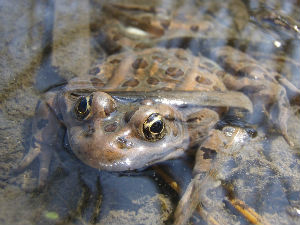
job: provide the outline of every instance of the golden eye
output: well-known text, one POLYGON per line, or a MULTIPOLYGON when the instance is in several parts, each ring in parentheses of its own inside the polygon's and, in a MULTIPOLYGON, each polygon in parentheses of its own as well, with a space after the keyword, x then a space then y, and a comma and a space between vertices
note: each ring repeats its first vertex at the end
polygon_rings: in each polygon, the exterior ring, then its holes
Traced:
POLYGON ((81 96, 83 97, 80 97, 75 105, 74 110, 76 115, 79 120, 83 120, 83 119, 87 118, 87 117, 90 113, 91 106, 92 102, 92 96, 86 96, 88 97, 81 96))
POLYGON ((164 122, 161 115, 157 113, 153 113, 147 118, 143 124, 143 133, 146 139, 150 141, 155 141, 159 140, 163 138, 165 134, 165 127, 164 122))

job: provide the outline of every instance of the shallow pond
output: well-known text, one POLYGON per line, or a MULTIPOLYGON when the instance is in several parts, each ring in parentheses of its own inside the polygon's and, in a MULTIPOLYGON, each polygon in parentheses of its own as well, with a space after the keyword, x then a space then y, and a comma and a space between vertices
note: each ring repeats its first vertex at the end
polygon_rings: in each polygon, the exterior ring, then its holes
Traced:
MULTIPOLYGON (((29 150, 32 143, 32 126, 38 101, 50 90, 57 90, 69 80, 75 78, 83 79, 93 76, 111 58, 113 63, 129 59, 138 52, 153 52, 152 59, 158 61, 157 75, 162 67, 166 77, 153 76, 149 81, 141 69, 148 66, 149 62, 135 61, 129 63, 138 71, 135 79, 128 79, 113 90, 107 83, 113 84, 116 78, 91 79, 93 85, 110 91, 139 90, 145 88, 145 83, 154 86, 159 83, 156 89, 190 91, 187 79, 180 79, 181 74, 188 73, 189 65, 182 63, 183 55, 176 55, 177 59, 166 64, 155 49, 171 54, 174 48, 181 48, 188 58, 201 64, 196 70, 206 71, 206 76, 196 76, 193 82, 202 88, 215 82, 213 75, 220 75, 223 81, 219 86, 211 85, 208 90, 219 91, 222 87, 248 95, 253 104, 253 113, 244 119, 257 134, 243 142, 233 140, 228 146, 229 152, 217 153, 206 173, 202 171, 203 182, 196 187, 195 195, 190 194, 189 205, 196 204, 188 224, 300 224, 300 125, 299 121, 300 85, 300 2, 295 0, 283 1, 243 0, 214 1, 180 0, 134 1, 68 0, 54 1, 12 0, 0 2, 1 33, 0 74, 0 224, 171 224, 185 213, 178 214, 175 209, 193 177, 197 168, 193 171, 195 151, 200 143, 194 144, 186 154, 178 159, 170 160, 131 172, 112 172, 91 168, 78 159, 78 154, 70 149, 72 145, 62 132, 57 135, 62 137, 52 157, 46 185, 38 191, 39 160, 35 160, 20 172, 12 172, 29 150)), ((195 97, 184 94, 181 100, 194 102, 195 97)), ((214 109, 221 103, 205 104, 214 109)), ((179 106, 180 110, 191 111, 185 106, 179 106)), ((241 123, 229 120, 234 126, 241 123)), ((173 97, 179 100, 177 92, 173 97)), ((222 103, 228 107, 234 104, 222 103)), ((113 66, 112 74, 117 74, 113 66)), ((245 109, 243 102, 241 108, 245 109)))

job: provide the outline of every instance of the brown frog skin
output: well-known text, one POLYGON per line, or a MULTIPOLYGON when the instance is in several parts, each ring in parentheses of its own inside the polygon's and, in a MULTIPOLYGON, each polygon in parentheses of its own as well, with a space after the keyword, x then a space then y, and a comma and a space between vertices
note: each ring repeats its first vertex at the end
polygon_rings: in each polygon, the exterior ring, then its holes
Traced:
POLYGON ((238 92, 227 91, 224 85, 218 78, 217 74, 222 72, 221 68, 213 62, 203 56, 195 57, 190 52, 180 49, 165 49, 155 48, 136 52, 126 52, 108 57, 105 62, 91 69, 86 78, 75 78, 60 90, 49 91, 37 107, 36 117, 33 122, 33 134, 32 143, 29 151, 19 165, 18 170, 26 168, 35 158, 39 158, 40 163, 39 186, 44 186, 47 178, 50 161, 59 137, 57 132, 61 129, 65 129, 72 150, 79 159, 89 166, 102 170, 113 171, 122 171, 138 169, 163 161, 181 156, 189 148, 206 140, 219 118, 219 114, 223 113, 228 107, 232 107, 252 112, 252 104, 246 96, 238 92))
POLYGON ((300 93, 299 89, 290 82, 275 71, 264 65, 261 65, 255 58, 229 46, 214 48, 211 51, 219 62, 225 69, 229 73, 223 73, 220 77, 228 89, 237 91, 250 90, 249 96, 256 106, 256 107, 260 106, 265 113, 278 128, 285 139, 290 146, 294 146, 292 139, 288 134, 287 123, 290 111, 290 103, 287 94, 286 89, 293 93, 295 95, 299 95, 300 93), (273 110, 276 111, 278 107, 278 112, 274 114, 273 110))

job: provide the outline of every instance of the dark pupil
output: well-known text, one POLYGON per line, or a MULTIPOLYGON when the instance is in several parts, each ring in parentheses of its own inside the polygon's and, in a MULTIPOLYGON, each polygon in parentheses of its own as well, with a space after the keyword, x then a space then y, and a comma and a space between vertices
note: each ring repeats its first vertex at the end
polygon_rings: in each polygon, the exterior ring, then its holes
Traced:
POLYGON ((87 109, 87 102, 86 98, 82 98, 80 101, 80 103, 79 103, 77 108, 79 113, 85 113, 87 109))
POLYGON ((150 131, 153 133, 159 133, 161 132, 163 128, 163 124, 161 120, 154 122, 150 128, 150 131))

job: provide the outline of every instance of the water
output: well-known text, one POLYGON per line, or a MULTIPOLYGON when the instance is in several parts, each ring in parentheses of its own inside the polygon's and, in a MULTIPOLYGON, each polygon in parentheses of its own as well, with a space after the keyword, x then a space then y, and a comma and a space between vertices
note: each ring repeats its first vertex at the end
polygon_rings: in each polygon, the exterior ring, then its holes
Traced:
MULTIPOLYGON (((36 103, 45 91, 74 77, 81 76, 93 65, 104 60, 106 56, 129 49, 146 48, 155 46, 180 47, 189 49, 195 54, 201 53, 208 57, 214 59, 212 48, 227 44, 242 50, 287 78, 296 88, 300 89, 300 26, 300 1, 243 1, 235 0, 222 2, 218 1, 108 1, 52 1, 44 2, 27 0, 23 1, 0 1, 1 60, 0 105, 0 224, 161 224, 170 222, 169 217, 175 209, 180 196, 169 186, 165 180, 150 168, 146 172, 129 176, 97 171, 86 166, 79 162, 65 144, 65 148, 59 149, 52 161, 48 187, 40 192, 30 190, 36 185, 38 174, 38 161, 34 163, 22 173, 10 174, 11 170, 20 160, 29 147, 32 120, 34 116, 36 103), (111 34, 109 29, 113 27, 115 21, 122 21, 111 34), (150 26, 144 18, 151 18, 154 23, 150 26), (167 23, 177 21, 175 28, 167 23), (161 29, 169 25, 169 29, 161 29), (157 25, 158 21, 164 25, 157 25)), ((203 207, 208 216, 199 216, 196 212, 191 221, 195 224, 211 224, 211 217, 219 224, 248 224, 248 219, 233 206, 232 199, 239 199, 258 213, 262 224, 299 224, 300 220, 299 102, 299 95, 291 90, 287 92, 291 104, 288 131, 293 139, 295 147, 291 148, 277 131, 270 126, 265 126, 265 118, 253 120, 263 122, 257 125, 258 137, 233 155, 219 158, 216 162, 217 175, 204 192, 203 207), (266 130, 272 131, 266 135, 266 130)), ((186 188, 191 177, 191 159, 170 161, 163 169, 174 176, 181 189, 186 188)))

